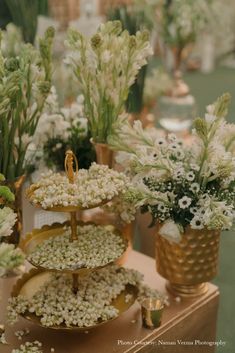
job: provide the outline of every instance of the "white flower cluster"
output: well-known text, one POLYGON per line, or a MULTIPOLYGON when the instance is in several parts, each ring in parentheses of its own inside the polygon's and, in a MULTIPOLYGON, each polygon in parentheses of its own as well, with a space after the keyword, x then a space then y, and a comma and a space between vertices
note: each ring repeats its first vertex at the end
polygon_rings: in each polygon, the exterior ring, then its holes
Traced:
POLYGON ((65 207, 70 206, 74 206, 83 208, 87 208, 99 205, 101 203, 110 200, 121 192, 128 183, 128 178, 123 174, 113 170, 104 165, 99 165, 94 162, 88 170, 80 169, 73 184, 70 183, 67 177, 58 173, 50 173, 46 175, 42 175, 42 179, 37 183, 30 186, 29 193, 32 191, 32 195, 30 197, 31 202, 35 204, 40 204, 45 209, 57 206, 61 206, 65 207))
MULTIPOLYGON (((51 274, 49 280, 36 292, 32 298, 28 299, 22 296, 14 297, 9 300, 8 313, 9 322, 12 324, 17 320, 17 315, 27 312, 33 313, 40 318, 42 325, 47 327, 56 326, 63 324, 67 326, 89 327, 95 325, 99 322, 108 320, 117 317, 119 313, 117 309, 112 305, 112 300, 116 298, 125 288, 128 283, 137 287, 141 286, 143 276, 138 271, 117 267, 119 266, 111 266, 92 273, 88 276, 79 281, 78 291, 75 295, 72 289, 72 280, 71 276, 64 274, 63 275, 51 274)), ((146 292, 146 289, 142 289, 140 293, 146 292)))
POLYGON ((13 211, 12 209, 8 207, 3 207, 5 208, 0 208, 0 239, 11 235, 12 231, 12 229, 16 221, 17 216, 13 211))
MULTIPOLYGON (((101 207, 108 212, 114 214, 119 217, 121 223, 126 224, 130 223, 135 220, 136 210, 136 205, 133 203, 125 200, 125 191, 118 196, 120 197, 115 198, 110 202, 101 207)), ((128 190, 127 188, 126 191, 128 190)))
POLYGON ((80 94, 77 98, 76 102, 72 103, 70 107, 59 108, 58 97, 54 86, 53 88, 52 86, 50 94, 47 99, 45 105, 44 111, 39 121, 34 137, 34 144, 39 148, 43 147, 43 146, 48 140, 52 138, 56 138, 60 137, 63 141, 67 141, 73 127, 79 126, 83 131, 80 134, 87 135, 87 120, 84 116, 83 98, 80 94))
POLYGON ((127 173, 132 177, 132 185, 127 191, 124 197, 132 206, 141 207, 144 212, 149 211, 153 217, 153 224, 157 222, 164 223, 160 234, 174 241, 179 241, 185 228, 189 225, 194 229, 201 229, 205 228, 222 230, 231 228, 235 217, 235 154, 235 129, 234 125, 226 123, 225 119, 230 99, 229 95, 225 94, 209 107, 204 119, 196 119, 193 139, 190 146, 184 143, 173 134, 169 134, 167 138, 159 137, 155 138, 142 128, 140 123, 135 123, 133 128, 127 123, 115 125, 113 133, 110 138, 112 147, 123 152, 119 159, 126 168, 127 173))
POLYGON ((18 267, 19 266, 24 262, 24 255, 20 249, 19 248, 15 248, 12 244, 11 244, 4 243, 0 244, 0 277, 4 275, 6 271, 11 270, 18 267))
POLYGON ((77 227, 78 240, 71 242, 70 237, 71 229, 66 229, 64 235, 49 238, 37 246, 33 252, 28 256, 28 260, 37 266, 38 265, 48 269, 53 269, 62 270, 67 269, 92 268, 104 266, 120 257, 125 250, 127 245, 125 240, 113 232, 113 229, 108 226, 85 225, 77 227))
POLYGON ((0 344, 4 344, 4 345, 8 344, 6 340, 5 332, 4 332, 0 334, 0 344))
POLYGON ((29 332, 30 332, 28 328, 23 329, 25 330, 21 330, 15 331, 15 336, 19 339, 17 340, 22 340, 22 336, 23 337, 29 334, 29 332))
POLYGON ((42 343, 38 341, 33 341, 35 342, 27 342, 23 344, 21 344, 19 348, 15 349, 13 349, 11 353, 43 353, 42 347, 42 343))

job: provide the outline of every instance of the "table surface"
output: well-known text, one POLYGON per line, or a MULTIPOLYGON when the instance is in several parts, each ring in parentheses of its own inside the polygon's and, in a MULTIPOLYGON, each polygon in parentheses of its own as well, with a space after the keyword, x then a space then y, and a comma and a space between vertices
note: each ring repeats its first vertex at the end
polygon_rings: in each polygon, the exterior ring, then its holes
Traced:
MULTIPOLYGON (((218 296, 218 288, 210 283, 208 292, 202 296, 194 299, 183 299, 178 303, 173 296, 168 295, 169 299, 170 305, 165 308, 161 327, 154 330, 150 330, 142 327, 141 313, 139 304, 135 303, 127 312, 123 314, 117 319, 100 327, 85 333, 52 330, 39 327, 29 322, 22 318, 13 327, 5 326, 6 330, 6 338, 10 345, 0 345, 0 353, 10 353, 12 349, 17 347, 25 341, 33 341, 38 340, 43 343, 43 352, 49 353, 53 347, 56 353, 91 353, 95 350, 96 353, 112 353, 135 352, 140 347, 161 335, 165 332, 181 318, 192 312, 215 296, 218 296), (15 335, 15 331, 25 329, 27 327, 31 332, 20 341, 15 335)), ((144 274, 145 283, 158 290, 162 293, 166 293, 165 284, 165 280, 155 272, 155 260, 138 252, 132 251, 130 254, 125 266, 131 268, 138 270, 144 274)), ((7 299, 10 295, 11 289, 16 279, 2 279, 0 282, 0 293, 1 297, 0 308, 0 323, 5 323, 6 307, 7 299)))

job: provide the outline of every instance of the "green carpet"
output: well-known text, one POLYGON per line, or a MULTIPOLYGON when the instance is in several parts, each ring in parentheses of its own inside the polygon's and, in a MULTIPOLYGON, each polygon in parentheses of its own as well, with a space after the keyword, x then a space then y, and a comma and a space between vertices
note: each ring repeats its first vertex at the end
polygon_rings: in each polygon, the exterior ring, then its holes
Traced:
MULTIPOLYGON (((220 259, 219 273, 214 282, 219 288, 221 294, 218 318, 217 340, 222 339, 220 340, 227 341, 225 347, 218 348, 216 352, 231 353, 235 352, 235 337, 234 333, 235 329, 235 276, 234 263, 235 241, 235 231, 231 231, 223 233, 221 238, 220 259)), ((230 92, 232 96, 232 101, 228 117, 228 120, 235 123, 235 69, 219 68, 214 72, 210 74, 192 73, 185 74, 185 79, 189 85, 193 94, 196 99, 199 115, 203 116, 206 106, 211 103, 220 95, 225 92, 230 92)))

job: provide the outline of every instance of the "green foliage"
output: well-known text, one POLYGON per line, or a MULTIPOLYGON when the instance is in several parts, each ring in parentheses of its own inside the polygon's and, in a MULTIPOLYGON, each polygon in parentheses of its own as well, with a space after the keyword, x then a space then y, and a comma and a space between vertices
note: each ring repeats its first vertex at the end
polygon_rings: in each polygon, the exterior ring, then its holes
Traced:
MULTIPOLYGON (((132 6, 122 5, 116 8, 112 8, 108 14, 108 19, 112 21, 119 20, 122 24, 123 29, 126 29, 131 35, 135 35, 139 31, 145 29, 152 30, 153 26, 153 21, 144 10, 144 8, 138 8, 135 4, 132 6)), ((147 74, 147 65, 144 65, 139 72, 135 82, 130 88, 129 95, 126 104, 127 111, 131 113, 140 113, 143 108, 143 100, 145 81, 147 74)))
POLYGON ((44 146, 44 159, 46 164, 49 168, 56 167, 56 169, 60 171, 64 170, 64 157, 67 150, 70 149, 74 152, 78 160, 79 168, 80 170, 81 168, 88 169, 92 162, 96 161, 96 155, 93 146, 90 141, 90 136, 86 136, 82 137, 81 132, 76 129, 73 129, 72 132, 67 141, 65 141, 60 137, 50 138, 44 146))
POLYGON ((1 185, 0 186, 0 198, 2 198, 6 201, 9 202, 13 202, 15 200, 15 196, 14 195, 7 186, 1 185))

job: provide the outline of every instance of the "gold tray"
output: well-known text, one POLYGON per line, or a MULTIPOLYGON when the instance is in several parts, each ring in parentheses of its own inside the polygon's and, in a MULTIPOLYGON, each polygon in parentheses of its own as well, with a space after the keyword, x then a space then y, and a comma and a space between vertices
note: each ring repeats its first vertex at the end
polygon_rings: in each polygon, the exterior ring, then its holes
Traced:
MULTIPOLYGON (((33 313, 26 312, 20 315, 30 321, 40 326, 53 329, 68 330, 84 331, 92 329, 100 326, 112 321, 116 319, 133 305, 137 298, 138 293, 138 289, 135 285, 128 284, 125 289, 125 290, 120 293, 117 298, 112 301, 111 304, 120 311, 118 317, 113 318, 106 321, 101 321, 95 325, 87 327, 69 326, 69 327, 64 324, 58 326, 54 326, 48 327, 41 325, 40 318, 33 313), (128 294, 132 295, 131 301, 130 299, 128 303, 125 302, 125 296, 128 294)), ((19 279, 13 288, 12 292, 12 296, 15 297, 19 295, 22 295, 30 299, 38 290, 41 285, 47 281, 50 277, 51 272, 35 269, 31 269, 29 272, 24 274, 22 278, 19 279)))
MULTIPOLYGON (((50 226, 46 225, 39 229, 35 229, 30 233, 26 234, 25 238, 21 240, 19 246, 26 255, 26 256, 32 253, 37 245, 50 238, 50 237, 54 237, 62 235, 64 231, 63 227, 71 225, 68 221, 63 223, 55 223, 50 226)), ((28 260, 31 264, 39 269, 44 270, 55 272, 68 273, 74 274, 76 273, 83 276, 95 270, 97 270, 113 264, 115 263, 119 263, 126 251, 128 247, 128 241, 122 236, 121 232, 112 225, 107 225, 116 235, 120 236, 125 244, 126 245, 122 255, 114 261, 109 262, 105 265, 93 268, 86 268, 84 267, 76 269, 58 269, 48 268, 38 265, 33 262, 28 260)), ((84 223, 78 220, 77 225, 82 226, 91 225, 95 225, 95 223, 89 222, 84 223)), ((78 238, 79 241, 79 235, 78 238)))
POLYGON ((31 204, 35 207, 38 208, 42 209, 46 211, 57 212, 66 212, 70 213, 71 212, 75 212, 79 211, 92 209, 95 208, 100 207, 111 201, 112 200, 105 200, 95 205, 90 205, 89 207, 75 206, 56 206, 45 208, 39 203, 33 203, 33 201, 31 199, 35 190, 39 188, 37 187, 32 187, 32 186, 26 190, 26 196, 31 204))

